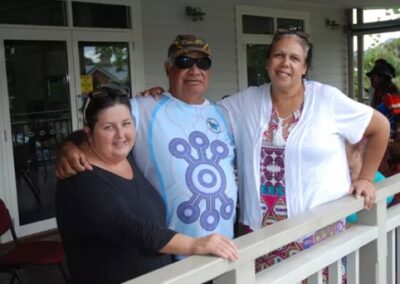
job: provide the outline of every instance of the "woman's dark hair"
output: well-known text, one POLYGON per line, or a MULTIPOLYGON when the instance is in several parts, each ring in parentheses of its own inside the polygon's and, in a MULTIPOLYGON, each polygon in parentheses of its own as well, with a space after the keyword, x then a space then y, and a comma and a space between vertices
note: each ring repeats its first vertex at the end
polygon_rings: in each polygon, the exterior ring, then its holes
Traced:
POLYGON ((312 54, 313 46, 309 40, 309 36, 307 33, 295 30, 290 30, 278 29, 276 33, 275 33, 270 45, 267 51, 266 58, 269 59, 271 55, 271 53, 276 43, 280 41, 283 37, 288 36, 294 35, 298 37, 301 41, 303 44, 303 46, 306 51, 306 58, 305 62, 307 66, 306 75, 305 73, 304 77, 306 76, 309 69, 311 68, 312 64, 312 54))
POLYGON ((87 100, 83 108, 83 114, 85 123, 92 131, 97 121, 98 114, 103 110, 116 105, 125 105, 131 113, 131 106, 128 94, 121 90, 113 88, 106 87, 102 87, 95 91, 91 92, 88 96, 87 100))

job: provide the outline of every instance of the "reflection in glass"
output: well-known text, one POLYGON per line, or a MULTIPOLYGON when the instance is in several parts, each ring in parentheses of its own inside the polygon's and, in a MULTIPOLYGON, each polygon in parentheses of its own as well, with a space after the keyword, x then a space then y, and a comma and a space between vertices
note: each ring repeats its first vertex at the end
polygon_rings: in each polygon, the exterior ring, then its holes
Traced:
POLYGON ((277 21, 277 28, 280 29, 293 30, 300 31, 304 31, 304 20, 296 19, 290 19, 282 18, 278 18, 277 21))
MULTIPOLYGON (((130 77, 128 43, 118 43, 96 42, 80 42, 79 45, 80 69, 80 75, 88 75, 91 77, 92 85, 90 89, 95 90, 103 86, 121 88, 131 95, 131 86, 130 77)), ((81 94, 85 94, 84 89, 81 94)))
POLYGON ((58 41, 17 41, 5 40, 5 49, 6 66, 12 135, 14 161, 20 223, 22 225, 54 217, 54 192, 56 180, 54 174, 55 148, 71 131, 71 120, 68 77, 66 43, 58 41))
POLYGON ((247 15, 243 15, 242 17, 243 29, 243 33, 252 34, 273 34, 274 29, 273 28, 273 18, 271 17, 253 16, 247 15))
POLYGON ((270 45, 254 44, 246 44, 247 66, 247 70, 248 86, 259 86, 267 82, 269 82, 269 78, 266 69, 265 64, 267 51, 270 45))

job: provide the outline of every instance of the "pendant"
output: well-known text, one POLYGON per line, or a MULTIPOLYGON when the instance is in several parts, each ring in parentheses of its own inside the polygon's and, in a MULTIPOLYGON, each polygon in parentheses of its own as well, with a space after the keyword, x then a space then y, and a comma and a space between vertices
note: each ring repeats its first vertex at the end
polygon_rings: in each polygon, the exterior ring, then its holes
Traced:
POLYGON ((278 147, 282 147, 286 145, 286 141, 283 136, 283 119, 282 119, 278 117, 278 124, 277 128, 274 133, 272 141, 273 145, 278 147))

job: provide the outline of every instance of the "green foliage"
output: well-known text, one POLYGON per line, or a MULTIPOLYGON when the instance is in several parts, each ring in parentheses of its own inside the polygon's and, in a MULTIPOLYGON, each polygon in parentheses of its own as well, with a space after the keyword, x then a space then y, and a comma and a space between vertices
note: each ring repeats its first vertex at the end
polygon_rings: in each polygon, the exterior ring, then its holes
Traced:
POLYGON ((116 66, 118 71, 119 70, 121 71, 125 69, 123 67, 128 65, 128 51, 126 47, 112 46, 96 46, 95 49, 95 54, 99 56, 101 61, 100 64, 108 64, 116 66))
POLYGON ((393 14, 400 14, 400 8, 396 8, 394 9, 390 9, 393 14))

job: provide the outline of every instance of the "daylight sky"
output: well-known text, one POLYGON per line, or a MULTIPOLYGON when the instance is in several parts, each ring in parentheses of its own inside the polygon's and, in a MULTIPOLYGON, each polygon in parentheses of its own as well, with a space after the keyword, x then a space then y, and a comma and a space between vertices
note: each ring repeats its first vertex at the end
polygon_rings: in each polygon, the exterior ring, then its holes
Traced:
MULTIPOLYGON (((371 47, 376 40, 378 40, 378 44, 384 42, 389 39, 394 38, 399 38, 400 36, 400 31, 395 32, 381 33, 380 32, 380 36, 376 36, 376 34, 364 36, 364 50, 365 50, 371 47)), ((371 22, 388 20, 397 19, 400 17, 400 15, 386 15, 386 10, 368 10, 364 11, 364 22, 371 22)))

